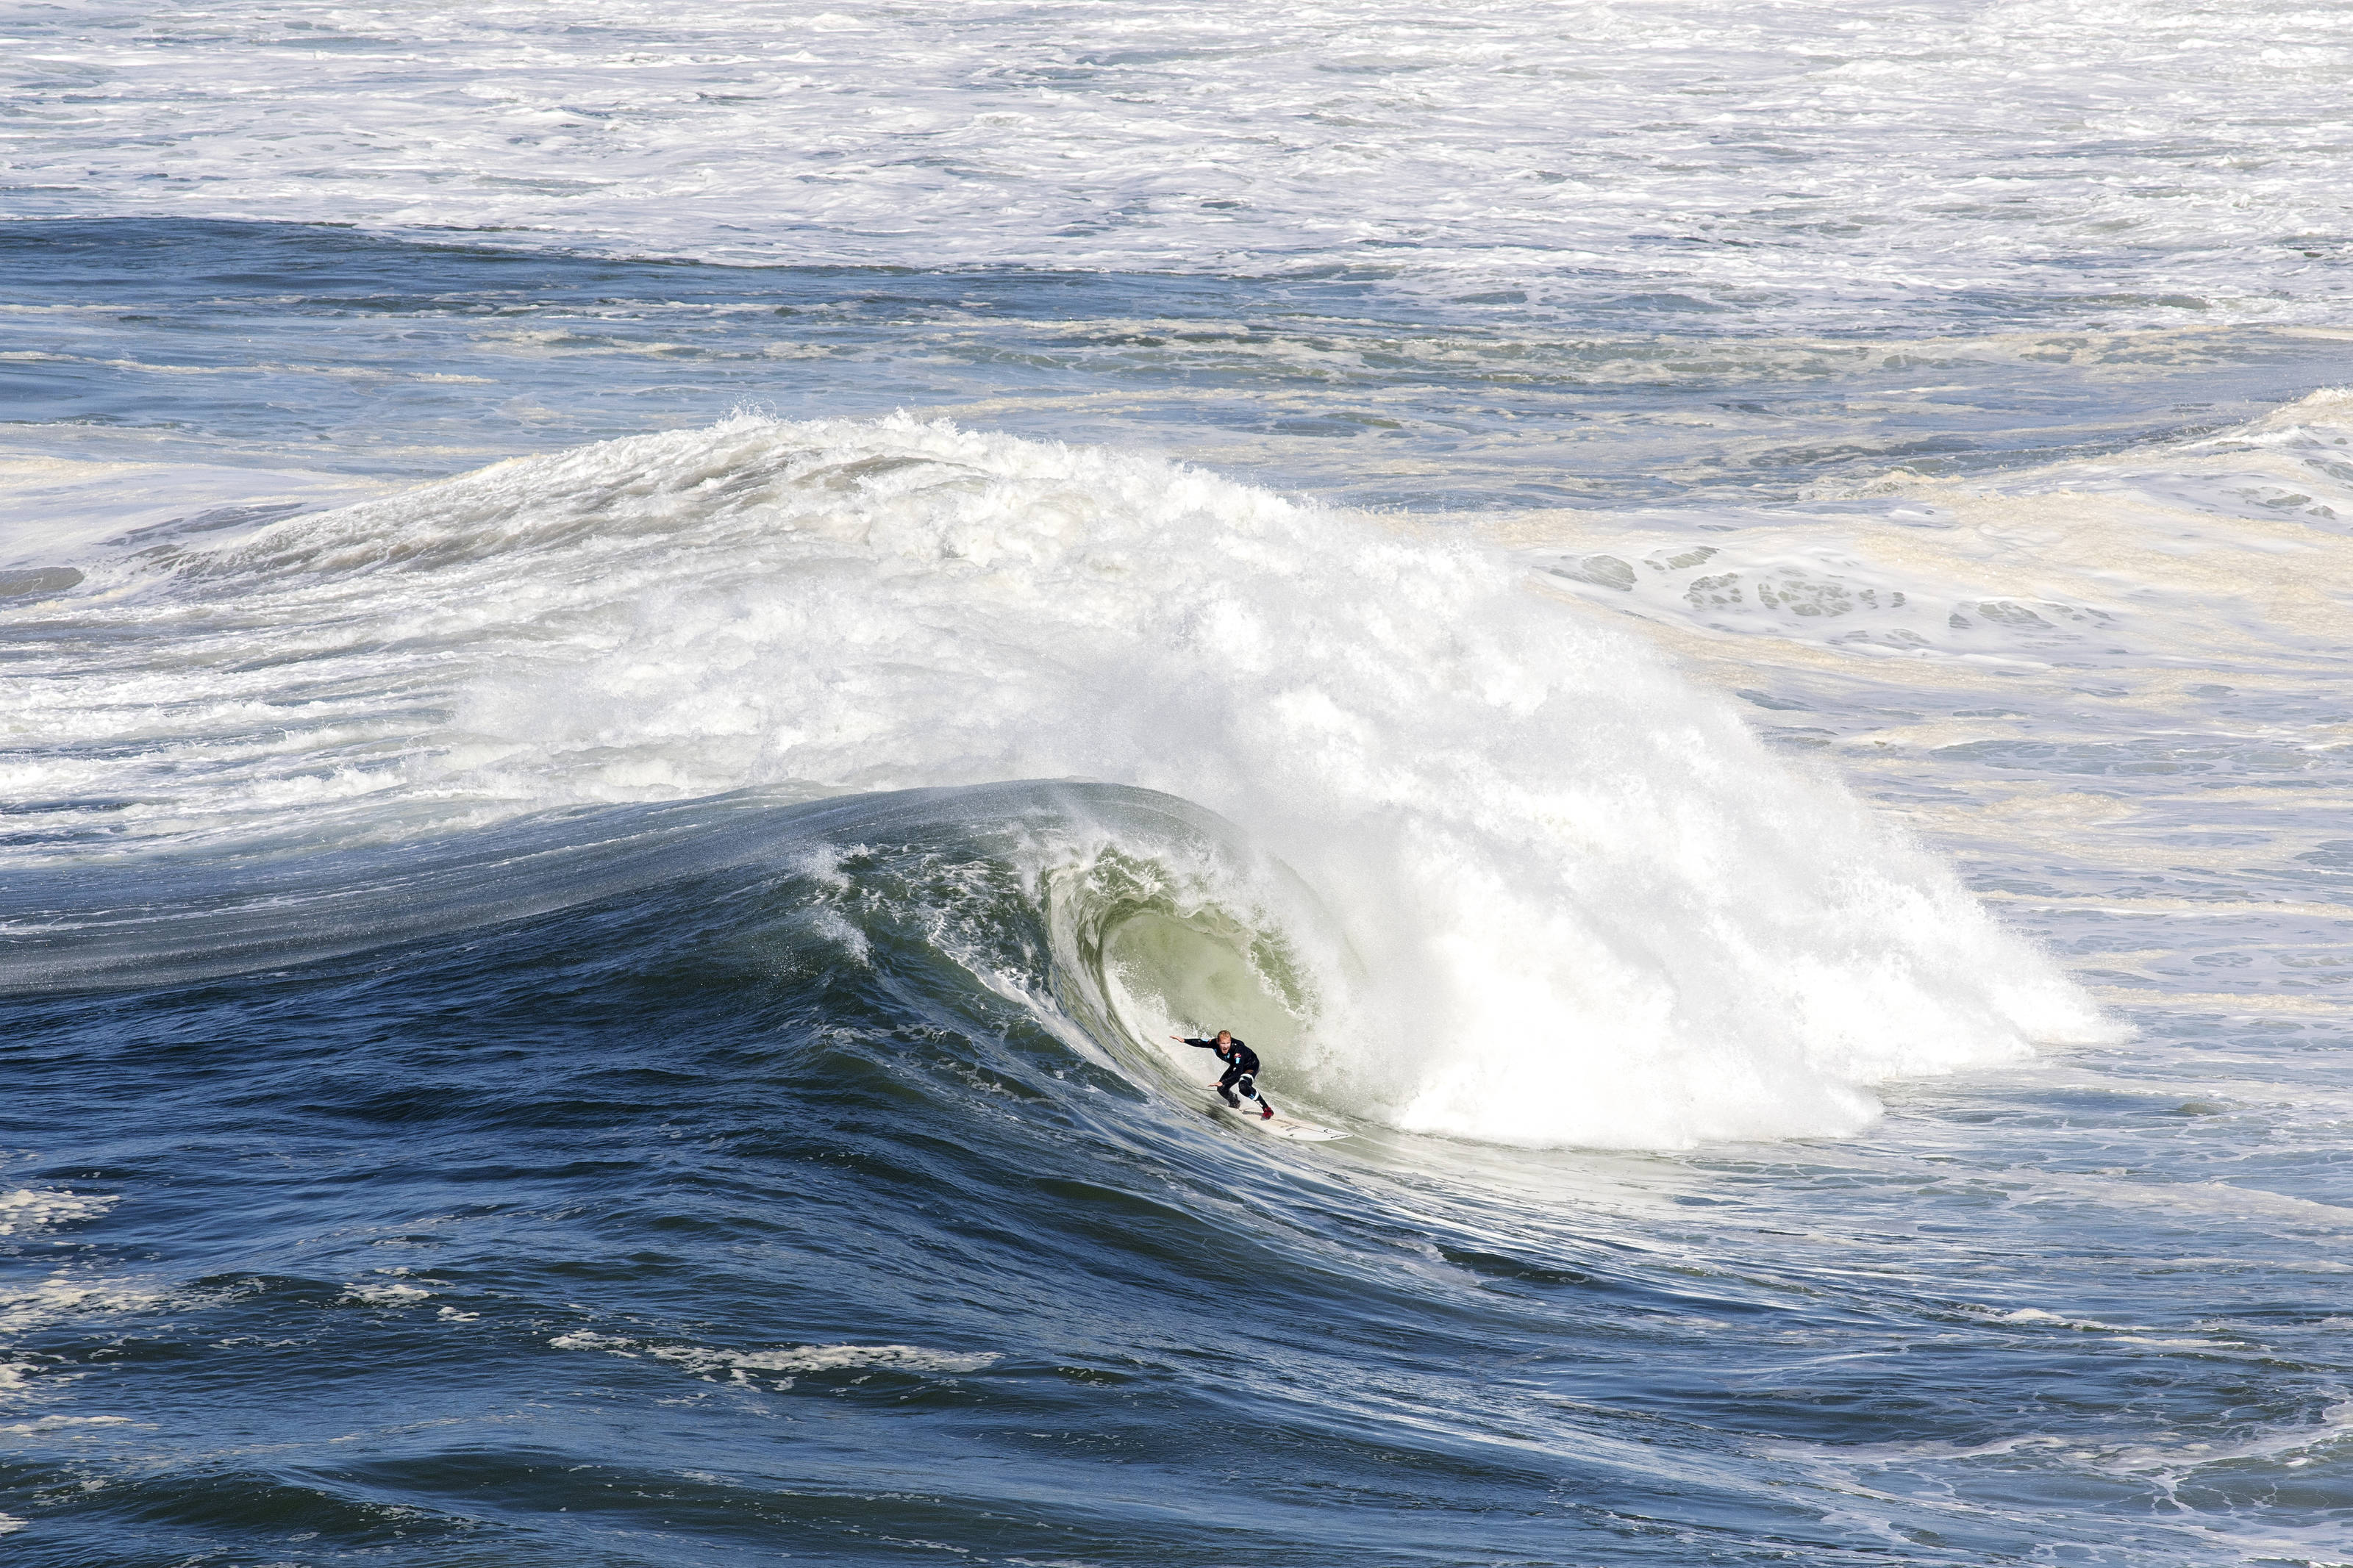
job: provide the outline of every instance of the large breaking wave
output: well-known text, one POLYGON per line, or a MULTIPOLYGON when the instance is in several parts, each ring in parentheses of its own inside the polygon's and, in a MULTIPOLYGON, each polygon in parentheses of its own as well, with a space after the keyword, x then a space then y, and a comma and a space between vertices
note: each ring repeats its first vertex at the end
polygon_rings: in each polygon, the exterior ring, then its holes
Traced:
POLYGON ((48 743, 20 760, 19 797, 37 802, 16 853, 31 870, 108 852, 381 850, 554 810, 693 800, 753 787, 768 802, 1014 780, 1088 780, 1131 787, 1009 856, 1054 931, 1061 1009, 1113 1051, 1133 1056, 1164 1025, 1240 1017, 1270 1042, 1276 1068, 1335 1111, 1418 1131, 1512 1142, 1630 1146, 1855 1131, 1877 1115, 1873 1082, 2021 1057, 2031 1044, 2099 1036, 2094 1008, 2033 949, 1993 922, 1945 869, 1825 779, 1767 752, 1725 700, 1691 685, 1631 635, 1540 587, 1503 556, 1407 525, 1317 508, 1141 457, 1029 442, 912 421, 788 423, 752 417, 510 462, 362 505, 119 553, 69 595, 27 610, 49 675, 26 721, 48 743))

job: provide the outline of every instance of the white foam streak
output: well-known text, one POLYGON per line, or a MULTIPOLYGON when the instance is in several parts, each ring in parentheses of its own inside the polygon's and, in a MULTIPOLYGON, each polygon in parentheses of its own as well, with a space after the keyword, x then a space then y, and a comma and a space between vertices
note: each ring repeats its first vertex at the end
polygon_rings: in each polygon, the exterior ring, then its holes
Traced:
MULTIPOLYGON (((716 1381, 723 1373, 734 1383, 747 1382, 752 1373, 797 1374, 848 1371, 893 1371, 917 1374, 945 1375, 983 1370, 1002 1359, 1000 1352, 956 1352, 901 1344, 811 1344, 760 1351, 636 1341, 582 1329, 554 1337, 548 1342, 556 1349, 598 1351, 629 1359, 648 1357, 681 1367, 691 1374, 716 1381)), ((792 1379, 788 1375, 776 1386, 790 1387, 792 1379)))

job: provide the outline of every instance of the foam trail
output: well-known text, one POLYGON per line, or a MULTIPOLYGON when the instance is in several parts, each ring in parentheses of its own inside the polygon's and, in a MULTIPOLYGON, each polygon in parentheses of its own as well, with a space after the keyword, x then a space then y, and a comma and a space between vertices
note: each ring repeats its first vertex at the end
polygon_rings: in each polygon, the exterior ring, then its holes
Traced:
MULTIPOLYGON (((2092 1006, 2031 947, 1997 927, 1937 862, 1873 821, 1837 785, 1768 755, 1725 700, 1693 688, 1626 630, 1546 593, 1500 554, 1312 507, 1153 460, 898 421, 792 425, 744 416, 713 428, 631 438, 498 466, 382 500, 294 519, 180 563, 173 579, 124 592, 150 616, 190 596, 286 644, 330 729, 366 727, 331 693, 388 690, 440 710, 439 727, 341 771, 311 805, 376 832, 429 809, 447 821, 586 801, 676 799, 751 784, 833 791, 1081 775, 1157 788, 1222 814, 1295 870, 1338 922, 1334 940, 1301 936, 1318 994, 1314 1060, 1288 1065, 1347 1108, 1415 1130, 1516 1142, 1659 1146, 1707 1139, 1852 1131, 1876 1116, 1872 1082, 2024 1056, 2031 1040, 2084 1040, 2105 1028, 2092 1006)), ((157 765, 155 784, 235 812, 248 786, 282 809, 292 797, 269 765, 214 750, 208 771, 157 765)))

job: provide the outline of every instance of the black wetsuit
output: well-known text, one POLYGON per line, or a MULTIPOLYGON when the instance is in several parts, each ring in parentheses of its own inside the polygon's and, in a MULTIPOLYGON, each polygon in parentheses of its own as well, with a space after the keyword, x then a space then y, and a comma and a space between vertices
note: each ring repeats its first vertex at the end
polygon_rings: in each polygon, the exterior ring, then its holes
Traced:
POLYGON ((1215 1038, 1187 1038, 1182 1042, 1189 1046, 1214 1050, 1228 1066, 1216 1088, 1229 1104, 1240 1109, 1236 1089, 1243 1096, 1257 1100, 1266 1110, 1272 1110, 1255 1087, 1255 1077, 1261 1068, 1260 1059, 1240 1038, 1230 1038, 1222 1049, 1215 1038))

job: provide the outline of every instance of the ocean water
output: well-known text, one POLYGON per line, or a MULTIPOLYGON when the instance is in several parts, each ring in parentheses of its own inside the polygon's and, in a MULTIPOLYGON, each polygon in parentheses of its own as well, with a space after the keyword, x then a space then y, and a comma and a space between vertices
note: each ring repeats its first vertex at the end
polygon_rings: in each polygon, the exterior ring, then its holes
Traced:
POLYGON ((2353 1562, 2353 557, 2348 15, 2300 4, 1532 5, 712 6, 20 8, 0 27, 0 1552, 10 1565, 1335 1564, 2343 1564, 2353 1562), (1210 1115, 1204 1058, 1166 1037, 1226 1026, 1252 1042, 1275 1104, 1349 1136, 1288 1143, 1210 1115))

